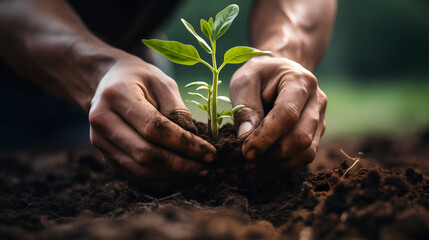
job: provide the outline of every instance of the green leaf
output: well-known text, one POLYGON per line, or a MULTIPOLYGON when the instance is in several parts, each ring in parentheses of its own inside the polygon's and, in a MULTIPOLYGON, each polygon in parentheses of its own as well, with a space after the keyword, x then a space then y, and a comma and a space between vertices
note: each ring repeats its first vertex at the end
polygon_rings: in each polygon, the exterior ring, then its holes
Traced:
POLYGON ((228 117, 232 117, 233 113, 232 114, 232 110, 225 110, 227 111, 222 111, 219 115, 223 117, 227 116, 228 117))
POLYGON ((230 103, 231 103, 231 101, 228 97, 224 96, 218 96, 217 99, 220 100, 230 103))
POLYGON ((230 49, 225 53, 224 57, 224 61, 223 65, 226 64, 235 64, 242 63, 248 60, 257 55, 270 53, 270 51, 262 51, 254 48, 242 46, 237 46, 239 47, 234 47, 230 49))
POLYGON ((167 58, 171 61, 179 64, 188 65, 193 65, 202 61, 199 55, 197 50, 191 45, 186 45, 179 42, 173 41, 165 41, 154 39, 148 40, 143 38, 142 42, 147 46, 152 49, 156 51, 167 58))
POLYGON ((181 18, 181 20, 184 25, 187 29, 197 40, 201 47, 205 50, 210 54, 212 54, 212 50, 209 45, 205 42, 205 40, 198 35, 195 31, 192 25, 185 20, 186 19, 181 18))
POLYGON ((226 118, 231 118, 234 122, 233 114, 232 110, 226 110, 228 111, 223 111, 221 112, 219 117, 226 118))
POLYGON ((209 87, 205 86, 201 86, 197 88, 196 87, 196 91, 202 90, 206 90, 210 92, 211 90, 209 87))
POLYGON ((211 16, 208 22, 208 23, 210 27, 210 29, 213 29, 213 19, 211 16))
POLYGON ((194 86, 205 86, 211 88, 210 85, 209 86, 206 82, 200 81, 195 81, 197 82, 192 82, 186 85, 185 84, 185 88, 191 87, 194 86))
POLYGON ((232 116, 226 115, 221 115, 223 116, 219 116, 217 119, 219 125, 221 125, 223 119, 228 118, 232 118, 230 119, 234 120, 232 116))
POLYGON ((244 107, 246 106, 244 105, 240 105, 242 104, 238 105, 237 105, 233 108, 232 108, 231 112, 232 110, 232 114, 233 113, 239 109, 243 108, 244 107))
POLYGON ((203 19, 200 20, 201 30, 206 37, 210 39, 211 37, 211 35, 212 29, 207 21, 203 19))
POLYGON ((207 102, 208 102, 208 99, 199 93, 189 92, 187 93, 190 95, 191 95, 199 97, 207 102))
POLYGON ((239 8, 236 4, 232 4, 228 6, 223 10, 216 15, 216 17, 215 22, 214 22, 212 31, 213 39, 216 40, 226 32, 229 28, 236 16, 237 16, 239 12, 239 8))
POLYGON ((204 105, 199 103, 199 102, 192 100, 185 100, 188 102, 194 103, 195 104, 201 109, 205 111, 207 111, 207 106, 204 105))

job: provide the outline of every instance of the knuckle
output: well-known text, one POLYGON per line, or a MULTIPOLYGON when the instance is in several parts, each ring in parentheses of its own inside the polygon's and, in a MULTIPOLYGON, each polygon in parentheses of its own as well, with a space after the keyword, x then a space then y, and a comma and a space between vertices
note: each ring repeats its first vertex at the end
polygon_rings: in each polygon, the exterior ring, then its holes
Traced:
POLYGON ((111 100, 113 101, 122 95, 122 93, 121 88, 122 88, 120 84, 115 84, 105 88, 102 93, 101 95, 103 99, 107 100, 111 100))
POLYGON ((289 103, 284 111, 282 111, 284 116, 283 116, 285 123, 287 123, 292 124, 297 122, 299 118, 299 114, 300 115, 298 106, 294 103, 289 103))
POLYGON ((166 80, 166 85, 170 88, 174 89, 178 89, 178 85, 177 84, 173 79, 169 78, 166 80))
POLYGON ((322 105, 324 108, 326 107, 328 102, 328 98, 326 94, 322 91, 320 89, 319 93, 320 101, 322 105))
POLYGON ((99 149, 100 149, 100 137, 96 134, 90 134, 90 141, 93 146, 99 149))
POLYGON ((316 89, 316 88, 318 84, 317 78, 309 71, 305 69, 303 69, 301 75, 302 73, 302 77, 306 82, 309 88, 313 89, 312 90, 316 89))
POLYGON ((170 89, 177 90, 179 89, 177 83, 172 79, 168 77, 163 78, 161 81, 158 81, 160 85, 161 83, 166 89, 170 89))
POLYGON ((99 108, 95 108, 90 110, 89 117, 88 115, 90 125, 95 127, 99 127, 104 125, 106 121, 106 112, 103 110, 99 108))
POLYGON ((311 135, 309 133, 305 132, 299 132, 294 134, 294 142, 296 146, 297 147, 301 149, 306 149, 310 147, 312 143, 313 140, 311 135))
POLYGON ((304 157, 303 155, 302 163, 306 165, 310 163, 315 159, 316 153, 316 149, 314 148, 308 148, 305 152, 304 157))
POLYGON ((230 84, 230 89, 242 89, 249 85, 251 83, 250 79, 246 75, 241 73, 242 72, 237 71, 233 76, 231 79, 230 84))
POLYGON ((302 67, 300 67, 302 68, 295 73, 295 78, 298 79, 299 79, 304 82, 306 88, 311 90, 315 90, 318 85, 318 81, 316 77, 309 71, 306 69, 302 67))
POLYGON ((309 94, 309 89, 305 86, 299 85, 301 86, 297 86, 295 89, 295 92, 301 96, 308 96, 309 94))
POLYGON ((142 133, 146 138, 153 139, 159 134, 158 132, 158 128, 160 127, 162 123, 161 124, 160 120, 157 120, 153 121, 145 121, 144 125, 142 129, 142 133))

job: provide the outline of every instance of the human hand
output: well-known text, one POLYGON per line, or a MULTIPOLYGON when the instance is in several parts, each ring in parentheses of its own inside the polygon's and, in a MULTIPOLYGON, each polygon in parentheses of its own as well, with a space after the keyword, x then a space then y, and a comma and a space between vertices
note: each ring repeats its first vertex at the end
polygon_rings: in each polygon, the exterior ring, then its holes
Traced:
POLYGON ((154 66, 132 56, 128 55, 119 59, 106 73, 99 84, 92 100, 89 114, 91 143, 101 151, 107 161, 119 172, 147 186, 163 190, 180 183, 184 179, 207 175, 204 163, 215 161, 215 149, 212 145, 176 124, 178 122, 182 127, 188 125, 188 130, 196 129, 192 122, 192 117, 181 99, 176 82, 154 66))
POLYGON ((236 126, 238 126, 238 137, 245 139, 242 149, 243 156, 248 160, 254 160, 265 154, 273 154, 280 167, 285 169, 298 167, 306 165, 314 159, 321 137, 325 129, 325 111, 327 103, 327 97, 318 86, 317 80, 314 75, 299 64, 286 58, 269 56, 257 56, 248 61, 233 75, 230 88, 230 94, 233 105, 243 104, 245 107, 236 111, 234 117, 236 126))

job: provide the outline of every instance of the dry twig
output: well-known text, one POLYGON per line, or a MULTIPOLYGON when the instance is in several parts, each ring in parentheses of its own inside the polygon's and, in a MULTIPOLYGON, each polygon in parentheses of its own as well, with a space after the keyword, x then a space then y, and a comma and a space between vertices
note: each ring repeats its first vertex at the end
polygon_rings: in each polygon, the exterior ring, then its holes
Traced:
POLYGON ((344 173, 341 178, 344 179, 344 178, 348 171, 352 169, 360 160, 361 159, 357 157, 353 158, 348 155, 348 154, 343 151, 343 149, 340 149, 340 151, 344 156, 350 160, 353 160, 354 162, 344 173))

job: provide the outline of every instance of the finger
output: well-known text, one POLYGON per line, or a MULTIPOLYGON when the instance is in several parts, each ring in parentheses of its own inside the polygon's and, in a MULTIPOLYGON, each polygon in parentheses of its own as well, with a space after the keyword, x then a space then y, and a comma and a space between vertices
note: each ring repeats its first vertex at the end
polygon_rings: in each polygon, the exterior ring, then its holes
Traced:
POLYGON ((173 178, 170 174, 160 171, 141 166, 134 161, 127 155, 121 151, 118 147, 103 137, 98 131, 91 127, 90 132, 91 141, 94 146, 102 152, 103 156, 108 163, 118 172, 129 178, 138 179, 142 179, 152 181, 165 181, 173 178))
POLYGON ((243 146, 243 154, 247 160, 253 160, 264 153, 277 141, 289 131, 299 118, 302 110, 310 95, 317 85, 317 80, 311 75, 299 75, 297 76, 286 76, 281 79, 279 83, 279 93, 272 109, 262 121, 260 125, 249 135, 248 140, 243 146))
POLYGON ((105 98, 109 103, 111 109, 115 112, 139 133, 143 137, 149 141, 172 151, 191 158, 194 159, 203 159, 208 162, 214 161, 215 157, 215 149, 212 145, 200 138, 183 129, 165 117, 151 104, 144 99, 144 91, 136 92, 141 96, 130 96, 129 91, 110 89, 104 91, 105 98))
POLYGON ((283 160, 287 159, 297 153, 309 148, 312 143, 322 115, 325 111, 327 101, 325 96, 317 93, 313 95, 305 106, 298 121, 286 135, 281 139, 279 144, 275 144, 281 149, 273 150, 278 153, 278 159, 283 160))
POLYGON ((117 115, 112 112, 108 111, 103 114, 103 122, 92 122, 92 127, 96 129, 99 133, 113 143, 124 153, 133 159, 140 165, 156 169, 170 172, 182 175, 202 175, 206 172, 203 168, 202 164, 199 163, 178 155, 151 143, 147 141, 140 136, 127 124, 117 115), (113 128, 110 126, 116 126, 113 128))
POLYGON ((237 136, 240 138, 246 138, 251 131, 258 126, 263 118, 264 114, 263 105, 261 101, 261 80, 257 79, 257 75, 248 75, 240 71, 235 73, 231 81, 230 86, 230 92, 231 100, 234 106, 242 104, 246 107, 237 110, 234 114, 234 123, 238 128, 237 136))
POLYGON ((325 125, 324 113, 322 113, 321 119, 319 122, 318 127, 315 133, 313 140, 311 144, 308 148, 301 152, 293 156, 290 161, 282 163, 281 166, 284 170, 285 169, 297 168, 305 166, 311 163, 314 159, 316 155, 320 141, 320 139, 323 134, 325 130, 326 124, 325 125))
POLYGON ((157 100, 158 98, 158 104, 160 113, 178 125, 182 128, 194 134, 198 133, 197 129, 193 122, 192 116, 189 110, 187 109, 185 104, 184 104, 178 88, 177 83, 173 79, 166 77, 165 81, 160 81, 151 88, 152 93, 157 100))

